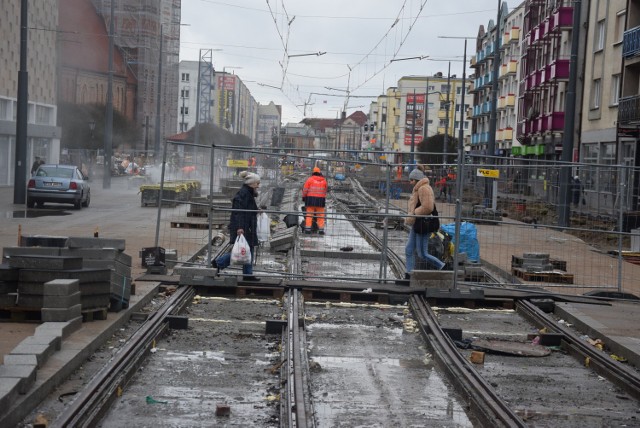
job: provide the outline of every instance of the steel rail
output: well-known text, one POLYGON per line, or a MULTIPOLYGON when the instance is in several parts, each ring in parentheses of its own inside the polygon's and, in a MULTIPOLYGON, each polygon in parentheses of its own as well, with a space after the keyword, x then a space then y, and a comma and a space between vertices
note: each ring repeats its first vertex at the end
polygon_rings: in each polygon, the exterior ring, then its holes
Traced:
POLYGON ((153 342, 166 328, 165 316, 177 313, 191 300, 195 293, 192 287, 181 287, 173 294, 169 300, 152 315, 131 337, 125 345, 91 380, 75 399, 51 425, 53 427, 95 427, 118 395, 118 389, 123 388, 142 362, 153 342))
POLYGON ((597 373, 627 392, 636 399, 640 399, 640 374, 633 369, 611 358, 603 352, 587 343, 568 327, 559 324, 531 302, 525 300, 521 300, 516 303, 516 311, 540 328, 545 327, 551 332, 562 334, 564 336, 563 341, 568 351, 582 362, 589 357, 589 367, 593 369, 597 373))
POLYGON ((509 406, 506 402, 499 397, 496 392, 458 351, 452 341, 442 330, 433 311, 422 296, 412 295, 408 301, 423 334, 428 341, 434 354, 448 373, 451 379, 464 394, 469 406, 482 425, 488 427, 526 427, 527 425, 509 406))
POLYGON ((286 405, 287 413, 285 419, 289 428, 300 428, 315 427, 313 408, 308 388, 309 370, 306 355, 306 337, 304 333, 304 318, 301 312, 302 304, 300 291, 296 289, 291 289, 287 291, 288 309, 288 319, 286 337, 287 372, 286 377, 286 405))

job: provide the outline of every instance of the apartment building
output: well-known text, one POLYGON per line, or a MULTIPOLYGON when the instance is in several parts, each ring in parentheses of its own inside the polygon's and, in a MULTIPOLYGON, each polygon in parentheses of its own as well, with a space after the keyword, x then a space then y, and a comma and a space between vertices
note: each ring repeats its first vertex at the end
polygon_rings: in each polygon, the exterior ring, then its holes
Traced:
MULTIPOLYGON (((46 29, 55 29, 58 24, 58 13, 57 0, 43 0, 29 3, 28 16, 29 27, 27 49, 28 95, 27 161, 29 165, 37 155, 49 162, 59 162, 61 129, 57 126, 57 93, 56 88, 57 78, 56 65, 57 57, 56 43, 57 33, 46 29)), ((18 79, 20 59, 20 44, 21 0, 3 0, 0 4, 0 87, 0 186, 12 185, 14 181, 18 79)))
MULTIPOLYGON (((136 122, 141 126, 149 122, 148 134, 155 135, 158 95, 158 86, 160 86, 160 140, 174 133, 177 128, 178 114, 178 66, 180 39, 181 0, 113 0, 115 19, 115 43, 124 56, 125 63, 131 68, 137 80, 136 122)), ((91 0, 96 9, 103 19, 108 29, 110 18, 111 0, 91 0)))
POLYGON ((636 211, 640 209, 640 173, 637 168, 640 164, 640 149, 639 145, 640 137, 640 0, 626 0, 626 24, 623 36, 622 55, 622 79, 621 96, 618 103, 617 125, 618 147, 618 162, 626 166, 632 166, 636 168, 634 172, 630 172, 624 180, 627 184, 622 203, 629 210, 636 211))
MULTIPOLYGON (((524 6, 523 32, 521 46, 517 138, 523 146, 524 155, 540 159, 559 159, 563 149, 562 145, 565 122, 565 101, 569 77, 574 3, 569 0, 526 0, 524 6)), ((573 156, 576 161, 580 135, 579 106, 574 117, 573 156)), ((576 107, 582 104, 582 88, 579 84, 575 95, 576 107)), ((578 70, 584 69, 584 54, 578 56, 578 70)), ((586 13, 582 13, 580 25, 587 29, 586 13)), ((578 50, 584 52, 584 37, 578 50)), ((583 8, 583 12, 588 11, 588 4, 583 8)))
MULTIPOLYGON (((584 97, 581 106, 582 110, 581 133, 579 152, 579 162, 601 165, 597 167, 583 167, 578 171, 586 191, 590 194, 589 203, 611 209, 616 199, 612 196, 619 191, 618 172, 614 166, 620 161, 633 165, 633 159, 630 155, 633 151, 634 140, 625 139, 618 148, 617 135, 618 108, 620 99, 623 45, 627 0, 611 0, 607 2, 595 1, 590 2, 588 22, 589 26, 586 32, 586 43, 584 77, 584 97), (605 165, 613 165, 610 169, 605 165)), ((627 171, 619 171, 626 175, 627 171)), ((624 197, 626 203, 629 197, 624 197)))

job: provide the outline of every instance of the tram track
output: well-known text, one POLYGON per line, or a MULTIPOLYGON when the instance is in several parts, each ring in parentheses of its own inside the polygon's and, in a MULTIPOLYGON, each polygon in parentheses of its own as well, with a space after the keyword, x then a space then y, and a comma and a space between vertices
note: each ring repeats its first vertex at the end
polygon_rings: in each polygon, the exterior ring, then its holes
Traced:
MULTIPOLYGON (((484 367, 473 366, 443 330, 437 313, 420 294, 408 295, 411 316, 439 364, 435 368, 414 363, 422 358, 420 344, 411 338, 388 333, 399 321, 398 308, 391 308, 381 317, 378 308, 357 305, 350 307, 315 307, 307 313, 301 291, 305 286, 296 282, 296 286, 286 286, 280 315, 287 319, 281 335, 279 418, 274 418, 272 409, 261 407, 248 399, 231 406, 234 415, 252 403, 258 410, 239 417, 246 423, 261 421, 262 426, 308 427, 331 426, 336 421, 350 420, 357 424, 388 423, 397 426, 406 426, 431 420, 448 423, 461 418, 459 425, 519 427, 536 425, 542 418, 559 417, 575 423, 555 407, 546 413, 531 403, 517 403, 504 399, 504 388, 499 386, 502 381, 484 367), (428 391, 421 391, 422 396, 411 389, 413 377, 434 375, 447 372, 451 385, 445 387, 445 395, 456 396, 453 400, 454 416, 436 409, 427 413, 406 398, 422 405, 429 402, 428 391), (397 372, 389 368, 393 359, 402 360, 396 353, 403 348, 413 363, 397 372), (339 370, 359 364, 366 370, 357 373, 352 385, 345 383, 349 379, 339 370), (355 389, 364 385, 373 390, 370 397, 363 393, 367 388, 358 389, 362 396, 353 396, 355 389), (387 343, 385 335, 392 339, 387 343)), ((123 349, 91 380, 87 386, 54 422, 53 426, 96 426, 143 363, 153 343, 166 332, 166 317, 193 305, 196 289, 190 286, 183 286, 133 335, 123 349)), ((517 305, 517 312, 537 326, 561 333, 567 342, 565 350, 591 362, 591 368, 636 399, 640 398, 640 381, 636 373, 608 360, 606 355, 595 353, 574 333, 549 319, 536 306, 521 300, 517 305)), ((359 222, 357 213, 348 213, 348 205, 339 203, 339 208, 369 244, 380 250, 383 242, 375 231, 359 222)), ((299 280, 303 259, 296 244, 290 253, 290 269, 284 276, 299 280)), ((387 255, 394 271, 403 272, 404 262, 390 248, 387 255)), ((273 309, 257 310, 241 320, 248 323, 257 313, 259 319, 276 318, 273 309)), ((190 313, 199 315, 201 324, 215 319, 204 305, 200 305, 190 313)), ((255 339, 261 335, 253 325, 244 335, 253 336, 247 352, 260 353, 255 339)), ((263 394, 276 391, 266 375, 257 376, 263 394)), ((516 363, 507 369, 518 380, 523 380, 516 363)), ((499 332, 505 328, 499 319, 495 324, 488 320, 489 328, 499 332)), ((118 426, 118 418, 106 422, 103 426, 118 426)), ((157 361, 147 364, 158 368, 167 363, 157 361)), ((227 392, 225 398, 232 402, 233 392, 227 392)), ((588 413, 589 418, 598 421, 598 417, 588 413)), ((198 347, 183 352, 199 352, 198 347)), ((221 304, 215 314, 221 315, 221 304)), ((629 421, 627 415, 618 420, 629 421)), ((240 354, 233 360, 241 362, 240 354)), ((516 391, 517 384, 508 391, 516 391)))

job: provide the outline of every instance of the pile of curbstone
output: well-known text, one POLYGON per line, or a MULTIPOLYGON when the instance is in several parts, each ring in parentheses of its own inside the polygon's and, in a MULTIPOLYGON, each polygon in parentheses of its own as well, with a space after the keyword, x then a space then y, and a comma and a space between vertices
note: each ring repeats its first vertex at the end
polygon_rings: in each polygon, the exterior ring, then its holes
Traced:
POLYGON ((9 354, 4 356, 4 364, 0 366, 0 408, 9 409, 17 398, 18 394, 26 394, 35 382, 37 370, 42 367, 50 356, 61 349, 62 340, 81 327, 82 321, 80 310, 80 293, 78 280, 54 280, 44 284, 44 306, 42 310, 43 320, 47 321, 37 327, 33 336, 29 336, 16 346, 9 354))
POLYGON ((0 265, 0 306, 9 310, 36 310, 45 307, 44 284, 52 280, 63 279, 77 280, 79 284, 80 302, 83 314, 91 313, 90 319, 101 310, 105 312, 97 318, 105 318, 107 309, 116 312, 128 307, 132 288, 131 271, 131 257, 124 252, 125 240, 115 239, 72 237, 53 240, 49 237, 23 236, 20 247, 8 247, 3 249, 3 258, 4 264, 0 265))

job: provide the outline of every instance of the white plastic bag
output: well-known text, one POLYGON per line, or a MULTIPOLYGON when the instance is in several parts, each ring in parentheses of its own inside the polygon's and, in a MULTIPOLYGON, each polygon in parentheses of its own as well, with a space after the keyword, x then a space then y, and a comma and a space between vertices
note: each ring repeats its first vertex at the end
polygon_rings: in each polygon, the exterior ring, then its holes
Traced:
POLYGON ((265 242, 269 241, 270 233, 270 220, 267 214, 263 212, 258 215, 257 220, 257 237, 259 242, 265 242))
POLYGON ((239 265, 250 264, 252 260, 250 248, 246 239, 243 234, 237 235, 237 237, 232 249, 231 254, 231 264, 235 265, 239 265))

